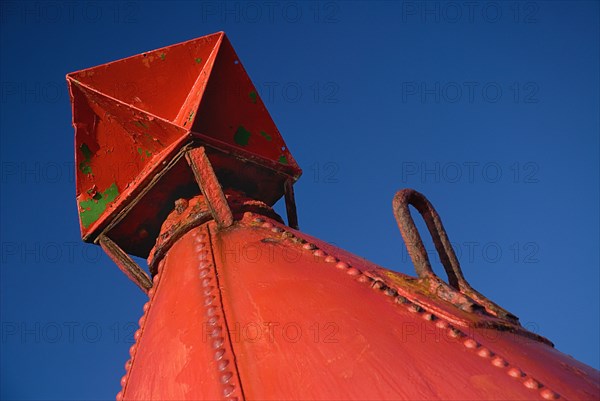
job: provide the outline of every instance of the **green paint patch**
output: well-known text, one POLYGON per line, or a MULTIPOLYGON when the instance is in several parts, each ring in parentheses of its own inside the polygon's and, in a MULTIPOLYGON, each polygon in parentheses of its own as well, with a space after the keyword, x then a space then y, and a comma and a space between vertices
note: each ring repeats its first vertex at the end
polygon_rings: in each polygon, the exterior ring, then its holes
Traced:
POLYGON ((188 122, 191 122, 193 117, 195 113, 196 112, 192 111, 189 114, 188 118, 188 122))
POLYGON ((92 153, 87 144, 83 143, 79 148, 83 155, 84 160, 79 163, 78 167, 81 172, 85 174, 92 174, 92 169, 90 163, 92 155, 92 153))
POLYGON ((260 131, 260 135, 266 139, 267 141, 271 141, 272 139, 272 137, 270 135, 263 131, 260 131))
POLYGON ((148 127, 144 122, 137 120, 139 121, 135 121, 134 124, 138 127, 144 129, 148 129, 148 127))
POLYGON ((279 163, 287 165, 288 163, 288 161, 285 155, 281 155, 278 160, 279 162, 279 163))
POLYGON ((234 135, 234 139, 235 143, 241 146, 245 146, 248 145, 249 139, 251 135, 251 131, 246 130, 241 124, 237 129, 234 135))
POLYGON ((195 62, 198 64, 200 64, 202 62, 202 58, 195 58, 195 62))
POLYGON ((161 53, 159 56, 161 59, 162 60, 164 61, 166 59, 166 55, 165 53, 161 53))
POLYGON ((249 93, 249 97, 250 97, 252 103, 256 103, 257 101, 257 93, 254 91, 253 91, 249 93))
POLYGON ((138 154, 141 156, 141 160, 144 160, 146 156, 146 158, 150 158, 150 157, 152 154, 153 153, 148 150, 144 150, 143 148, 139 147, 137 149, 138 154))
POLYGON ((116 183, 111 184, 104 192, 95 194, 94 198, 84 201, 79 202, 80 210, 80 216, 81 222, 84 228, 88 227, 97 220, 104 212, 109 203, 113 202, 118 197, 119 193, 116 183))

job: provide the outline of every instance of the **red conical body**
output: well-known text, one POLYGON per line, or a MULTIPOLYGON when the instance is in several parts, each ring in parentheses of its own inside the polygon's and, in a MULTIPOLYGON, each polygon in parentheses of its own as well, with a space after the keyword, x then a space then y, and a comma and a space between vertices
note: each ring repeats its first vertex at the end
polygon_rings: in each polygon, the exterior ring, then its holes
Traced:
POLYGON ((123 271, 149 295, 117 398, 129 400, 506 400, 553 399, 586 400, 600 398, 599 372, 556 350, 548 340, 524 329, 517 318, 473 289, 466 281, 437 213, 423 195, 411 190, 400 191, 394 199, 394 213, 417 272, 417 278, 388 270, 298 231, 292 185, 301 173, 227 39, 220 33, 68 75, 76 131, 77 191, 83 239, 99 243, 123 271), (413 205, 424 218, 449 279, 446 283, 434 274, 407 206, 413 205), (288 226, 270 207, 284 195, 287 204, 288 226), (152 280, 126 253, 147 257, 152 280))

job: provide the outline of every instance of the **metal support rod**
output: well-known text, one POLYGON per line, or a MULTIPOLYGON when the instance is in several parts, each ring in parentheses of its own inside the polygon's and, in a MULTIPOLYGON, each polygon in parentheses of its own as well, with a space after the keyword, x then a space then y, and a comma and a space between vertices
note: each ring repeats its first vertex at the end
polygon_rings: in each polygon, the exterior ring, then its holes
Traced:
POLYGON ((146 293, 153 286, 152 281, 146 273, 115 243, 111 239, 105 235, 101 235, 98 241, 105 252, 117 265, 120 270, 132 281, 146 293))
POLYGON ((186 158, 194 174, 196 180, 205 198, 212 215, 220 228, 230 227, 233 223, 233 214, 228 204, 220 184, 205 151, 205 147, 199 147, 189 150, 186 154, 186 158))
POLYGON ((287 179, 284 185, 286 210, 288 222, 288 226, 294 229, 299 229, 298 222, 297 210, 296 206, 293 186, 293 182, 291 179, 287 179))

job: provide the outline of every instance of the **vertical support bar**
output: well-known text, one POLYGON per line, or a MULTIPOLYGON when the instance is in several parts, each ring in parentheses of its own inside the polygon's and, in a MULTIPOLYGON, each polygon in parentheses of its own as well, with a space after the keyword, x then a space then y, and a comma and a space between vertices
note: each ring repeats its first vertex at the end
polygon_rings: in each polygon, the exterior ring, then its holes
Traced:
POLYGON ((110 238, 105 235, 101 235, 99 238, 99 242, 101 247, 112 260, 116 263, 118 267, 124 274, 147 294, 149 290, 153 285, 151 280, 147 274, 115 243, 110 238))
POLYGON ((296 206, 292 179, 287 179, 284 185, 286 210, 288 222, 288 226, 294 229, 298 229, 298 219, 296 206))
POLYGON ((233 223, 233 214, 228 204, 220 184, 206 154, 204 146, 189 150, 186 154, 186 158, 194 174, 196 180, 206 200, 208 206, 214 219, 220 228, 230 227, 233 223))

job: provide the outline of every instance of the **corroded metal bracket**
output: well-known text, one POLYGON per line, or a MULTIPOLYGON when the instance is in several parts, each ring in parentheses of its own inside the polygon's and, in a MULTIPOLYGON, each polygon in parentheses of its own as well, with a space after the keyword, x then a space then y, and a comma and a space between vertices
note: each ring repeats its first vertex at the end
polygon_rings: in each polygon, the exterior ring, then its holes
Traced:
POLYGON ((186 158, 194 174, 194 176, 204 196, 209 209, 214 219, 220 228, 225 228, 233 225, 233 214, 228 204, 220 184, 212 166, 205 152, 204 146, 189 150, 186 154, 186 158))
POLYGON ((149 277, 118 245, 105 235, 101 235, 98 241, 101 247, 106 253, 115 263, 124 274, 147 294, 152 286, 152 281, 149 277))
POLYGON ((518 318, 514 315, 494 303, 471 287, 464 277, 461 267, 438 214, 433 206, 424 195, 412 189, 404 189, 397 192, 393 200, 393 207, 398 226, 419 278, 424 281, 429 281, 431 286, 437 286, 436 291, 439 296, 456 305, 463 310, 472 311, 479 306, 484 308, 489 313, 499 318, 505 319, 518 325, 518 318), (411 205, 416 208, 423 218, 426 224, 448 278, 448 285, 434 273, 420 235, 410 213, 409 206, 411 205))

